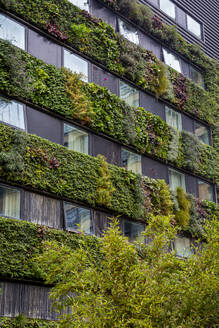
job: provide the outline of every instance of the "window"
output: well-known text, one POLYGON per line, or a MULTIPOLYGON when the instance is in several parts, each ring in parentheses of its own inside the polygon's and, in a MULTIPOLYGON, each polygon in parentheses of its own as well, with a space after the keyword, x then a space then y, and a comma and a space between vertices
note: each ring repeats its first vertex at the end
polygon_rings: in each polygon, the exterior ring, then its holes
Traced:
POLYGON ((139 39, 137 30, 128 24, 123 21, 119 19, 118 21, 119 29, 120 34, 124 36, 125 38, 131 42, 132 42, 137 45, 139 44, 139 39))
POLYGON ((179 172, 172 169, 169 169, 169 182, 170 188, 172 191, 176 191, 177 188, 180 187, 184 189, 185 192, 186 190, 185 179, 185 175, 179 172))
POLYGON ((181 69, 180 62, 178 58, 179 57, 177 57, 173 54, 165 49, 163 49, 163 55, 165 64, 166 64, 180 73, 182 72, 181 69))
POLYGON ((174 3, 169 0, 160 0, 160 9, 164 12, 169 16, 174 19, 176 18, 175 7, 174 3))
POLYGON ((198 23, 195 19, 194 20, 191 16, 187 15, 187 26, 188 30, 194 34, 198 37, 201 38, 202 36, 201 30, 201 26, 200 23, 198 23))
POLYGON ((88 134, 85 132, 73 126, 66 124, 64 124, 64 146, 71 150, 72 150, 87 154, 89 153, 88 146, 88 134))
POLYGON ((14 218, 20 218, 20 191, 14 188, 8 187, 7 187, 0 185, 0 215, 14 218))
POLYGON ((21 25, 13 20, 9 18, 4 15, 0 14, 0 38, 9 41, 14 45, 24 50, 25 50, 25 30, 24 26, 21 25))
POLYGON ((194 68, 195 67, 190 66, 190 76, 191 80, 198 84, 204 88, 205 88, 205 86, 202 74, 200 73, 202 72, 200 72, 194 68))
POLYGON ((206 200, 211 201, 215 200, 213 198, 213 186, 208 183, 205 182, 201 180, 198 180, 198 197, 202 200, 206 200))
POLYGON ((137 174, 142 174, 141 156, 132 152, 129 151, 125 149, 123 149, 122 148, 121 153, 122 166, 132 171, 137 174))
POLYGON ((120 98, 124 100, 127 104, 131 106, 138 107, 139 105, 139 91, 133 88, 121 81, 120 82, 120 98))
POLYGON ((137 223, 126 220, 124 220, 123 227, 124 231, 123 231, 125 236, 128 237, 130 242, 132 242, 136 240, 141 233, 142 232, 144 231, 144 225, 140 223, 137 223))
POLYGON ((83 10, 85 10, 89 12, 89 7, 88 0, 69 0, 69 2, 70 2, 74 5, 78 7, 83 10))
POLYGON ((170 108, 166 106, 165 109, 166 116, 166 120, 167 124, 176 129, 180 131, 182 130, 182 121, 181 114, 170 108))
POLYGON ((190 239, 185 237, 177 237, 174 242, 174 248, 176 252, 176 255, 180 257, 184 257, 186 258, 190 257, 193 253, 191 246, 190 239))
POLYGON ((64 202, 64 209, 65 225, 67 230, 70 231, 74 231, 81 230, 86 233, 91 235, 93 231, 91 215, 91 211, 88 209, 76 206, 70 203, 64 202))
POLYGON ((13 101, 9 101, 5 99, 0 97, 0 121, 12 125, 21 129, 25 129, 24 111, 24 107, 23 105, 13 101))
POLYGON ((195 134, 199 139, 202 142, 209 145, 210 144, 209 139, 209 129, 207 128, 203 125, 197 122, 195 122, 194 125, 195 134))
POLYGON ((82 79, 84 82, 88 82, 88 62, 85 60, 70 52, 66 50, 64 50, 64 67, 68 68, 69 69, 73 72, 75 72, 79 74, 82 74, 82 79))

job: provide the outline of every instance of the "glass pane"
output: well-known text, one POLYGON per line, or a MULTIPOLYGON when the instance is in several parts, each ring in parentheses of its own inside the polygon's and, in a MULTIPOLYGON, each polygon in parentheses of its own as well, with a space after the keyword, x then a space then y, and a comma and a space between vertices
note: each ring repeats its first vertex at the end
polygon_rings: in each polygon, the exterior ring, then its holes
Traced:
POLYGON ((81 130, 70 125, 64 124, 64 146, 71 150, 77 151, 83 153, 88 154, 88 134, 85 132, 81 130))
POLYGON ((73 72, 75 72, 79 74, 82 74, 82 80, 86 82, 88 82, 88 62, 85 60, 73 54, 66 50, 64 50, 64 67, 68 68, 69 69, 73 72))
POLYGON ((133 88, 121 81, 120 82, 120 98, 122 98, 127 104, 131 106, 138 107, 139 105, 139 91, 133 88))
POLYGON ((142 174, 141 156, 137 154, 136 154, 124 149, 123 148, 121 152, 122 166, 132 171, 137 174, 142 174))
POLYGON ((80 9, 85 10, 89 12, 89 8, 88 1, 84 0, 69 0, 69 2, 70 2, 76 6, 78 6, 80 9))
POLYGON ((4 187, 5 186, 0 186, 0 215, 5 216, 16 218, 20 218, 20 191, 16 189, 12 188, 4 187))
POLYGON ((176 254, 181 257, 186 257, 186 258, 191 256, 193 252, 192 251, 190 247, 190 240, 189 238, 181 237, 177 237, 174 242, 174 246, 176 251, 176 254))
POLYGON ((131 42, 132 42, 138 45, 139 43, 139 39, 137 30, 128 24, 119 19, 119 31, 121 35, 122 35, 131 42))
POLYGON ((181 73, 181 69, 179 60, 176 56, 165 49, 163 49, 164 61, 167 65, 171 67, 177 71, 181 73))
POLYGON ((137 239, 141 232, 144 231, 144 225, 139 223, 135 223, 130 221, 124 220, 124 235, 128 237, 129 239, 129 241, 133 241, 137 239))
POLYGON ((190 78, 196 83, 200 85, 204 88, 205 87, 203 77, 201 73, 198 70, 194 69, 191 65, 190 68, 190 78))
POLYGON ((7 17, 1 14, 0 15, 0 38, 9 41, 14 45, 24 50, 25 50, 25 30, 24 26, 23 26, 7 17))
POLYGON ((2 98, 0 98, 0 121, 4 122, 11 125, 15 126, 22 129, 25 129, 24 110, 24 106, 23 105, 13 101, 8 101, 2 98))
POLYGON ((181 114, 168 107, 165 107, 166 116, 166 120, 167 124, 174 128, 179 130, 180 132, 182 129, 182 123, 181 114))
POLYGON ((203 200, 213 201, 213 186, 209 184, 204 182, 204 181, 199 180, 198 183, 198 194, 200 199, 203 200))
POLYGON ((173 3, 169 0, 160 0, 160 9, 166 13, 166 14, 174 19, 175 19, 175 7, 174 3, 173 3))
POLYGON ((198 22, 188 15, 187 16, 187 24, 188 30, 195 34, 197 37, 201 38, 201 26, 198 22))
POLYGON ((176 191, 177 188, 180 187, 184 189, 184 191, 186 191, 185 180, 185 175, 174 170, 170 169, 169 170, 169 180, 170 188, 172 191, 176 191))
POLYGON ((202 142, 209 145, 209 130, 204 126, 196 122, 195 121, 194 127, 195 125, 195 134, 199 139, 202 142))
POLYGON ((93 228, 92 230, 92 226, 91 213, 89 209, 78 207, 70 203, 64 203, 65 220, 66 228, 67 230, 72 231, 82 230, 84 232, 88 234, 92 234, 93 228))

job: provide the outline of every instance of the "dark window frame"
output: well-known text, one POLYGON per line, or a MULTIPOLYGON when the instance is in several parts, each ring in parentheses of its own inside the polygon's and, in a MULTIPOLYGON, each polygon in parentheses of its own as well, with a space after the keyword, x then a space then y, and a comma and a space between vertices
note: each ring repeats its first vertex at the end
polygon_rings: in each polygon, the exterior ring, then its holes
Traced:
POLYGON ((26 104, 25 104, 20 101, 15 100, 7 98, 0 93, 0 102, 2 98, 4 102, 4 99, 8 100, 10 102, 14 102, 22 105, 23 107, 24 123, 25 128, 24 129, 19 127, 6 122, 0 120, 0 123, 4 124, 8 126, 18 130, 27 132, 28 131, 28 127, 27 112, 26 104))
POLYGON ((4 215, 0 215, 0 216, 11 219, 18 220, 22 220, 22 216, 23 212, 22 214, 23 206, 22 208, 24 194, 24 190, 21 188, 5 184, 5 183, 0 182, 0 187, 2 187, 8 189, 14 189, 18 191, 19 191, 20 195, 19 213, 19 218, 15 217, 8 216, 4 215))

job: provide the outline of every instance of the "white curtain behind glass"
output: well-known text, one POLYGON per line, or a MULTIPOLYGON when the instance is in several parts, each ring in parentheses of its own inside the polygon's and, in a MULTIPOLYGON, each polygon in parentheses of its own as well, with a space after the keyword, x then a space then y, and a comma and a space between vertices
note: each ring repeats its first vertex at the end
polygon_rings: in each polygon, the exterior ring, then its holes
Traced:
POLYGON ((9 41, 14 45, 24 50, 25 50, 25 28, 21 25, 9 18, 4 15, 0 14, 0 38, 9 41))
POLYGON ((71 126, 69 126, 65 124, 64 127, 64 145, 69 149, 83 153, 88 154, 88 134, 78 129, 71 126))
POLYGON ((82 74, 82 79, 84 82, 88 82, 88 62, 85 60, 73 54, 66 50, 64 50, 64 67, 68 68, 69 69, 73 72, 80 74, 82 74))
POLYGON ((190 242, 189 238, 177 237, 175 240, 174 244, 176 252, 177 255, 181 257, 188 257, 192 255, 192 251, 190 247, 190 242))
POLYGON ((20 193, 18 190, 10 188, 0 187, 0 205, 1 203, 0 210, 0 214, 6 216, 16 218, 20 218, 20 193))
POLYGON ((169 178, 170 188, 172 191, 176 191, 177 188, 180 187, 184 189, 185 192, 186 190, 185 182, 185 178, 184 174, 178 173, 178 172, 173 170, 169 170, 169 178))
POLYGON ((166 120, 167 124, 176 129, 180 131, 182 130, 182 122, 181 115, 182 114, 178 113, 170 108, 166 107, 166 120))
POLYGON ((23 105, 15 102, 7 102, 2 99, 0 99, 0 121, 4 122, 11 125, 18 127, 22 129, 25 129, 24 113, 24 109, 23 105))

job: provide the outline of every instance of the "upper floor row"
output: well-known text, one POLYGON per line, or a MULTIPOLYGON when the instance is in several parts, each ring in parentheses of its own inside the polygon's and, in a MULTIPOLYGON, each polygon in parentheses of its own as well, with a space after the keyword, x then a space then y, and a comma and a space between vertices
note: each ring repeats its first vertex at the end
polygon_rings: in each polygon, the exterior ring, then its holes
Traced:
MULTIPOLYGON (((193 118, 179 111, 175 108, 168 106, 163 102, 157 100, 152 96, 128 84, 121 79, 107 72, 64 47, 46 38, 40 34, 12 19, 0 13, 0 37, 11 42, 36 57, 41 59, 47 63, 54 65, 59 68, 63 66, 70 69, 71 71, 82 74, 82 80, 89 82, 94 82, 101 86, 107 87, 110 91, 123 99, 130 105, 136 107, 140 106, 159 116, 171 126, 179 130, 179 131, 184 130, 193 133, 203 142, 210 145, 212 144, 211 132, 208 125, 193 118)), ((178 62, 171 61, 171 55, 163 48, 163 53, 166 57, 167 63, 170 58, 170 65, 174 65, 179 66, 178 62)))

